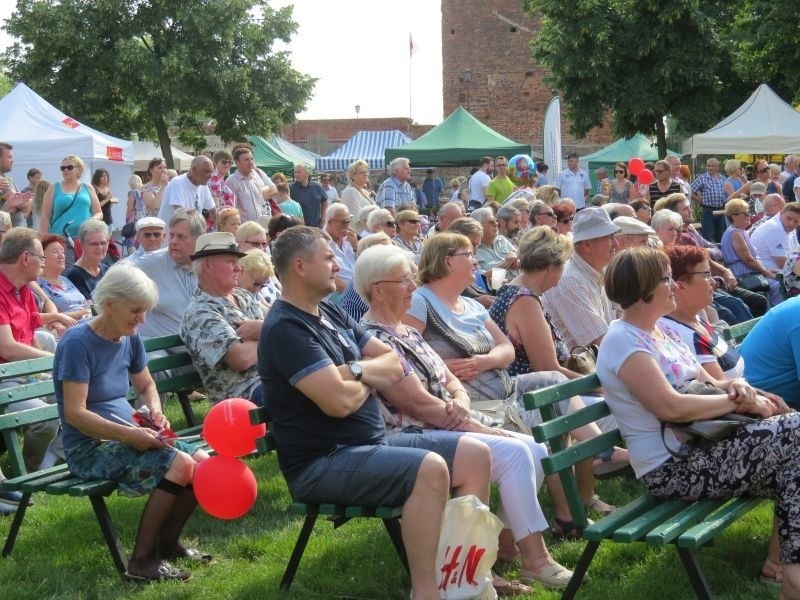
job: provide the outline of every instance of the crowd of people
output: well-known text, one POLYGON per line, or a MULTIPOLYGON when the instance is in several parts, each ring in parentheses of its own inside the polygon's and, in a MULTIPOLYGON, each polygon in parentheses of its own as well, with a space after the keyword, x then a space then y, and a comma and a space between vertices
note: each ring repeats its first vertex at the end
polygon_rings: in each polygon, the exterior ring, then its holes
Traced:
MULTIPOLYGON (((213 561, 209 554, 182 546, 179 535, 196 504, 190 483, 195 465, 206 457, 194 447, 170 444, 118 421, 131 422, 133 408, 126 401, 129 379, 157 423, 164 424, 163 405, 148 370, 142 339, 178 334, 183 340, 211 404, 235 396, 264 406, 270 415, 281 469, 294 500, 405 507, 402 522, 414 598, 438 598, 434 558, 447 494, 474 494, 487 503, 490 482, 499 487, 500 559, 519 562, 518 580, 493 579, 500 595, 528 594, 533 583, 564 589, 573 573, 551 557, 544 532, 556 539, 579 538, 558 477, 545 477, 540 463, 549 451, 526 432, 542 418, 521 403, 525 392, 582 376, 569 362, 576 349, 593 354, 613 417, 569 433, 579 441, 619 426, 626 444, 578 465, 576 472, 583 504, 602 515, 615 510, 594 492, 597 469, 631 467, 654 495, 675 495, 675 482, 692 479, 691 499, 748 493, 776 498, 776 528, 762 575, 783 583, 787 598, 800 595, 800 538, 790 517, 795 501, 791 480, 797 422, 782 398, 796 404, 800 349, 794 330, 800 299, 784 299, 800 292, 797 229, 800 224, 799 161, 787 156, 785 173, 758 161, 749 180, 738 162, 707 161, 707 171, 690 182, 686 168, 672 155, 651 165, 656 180, 646 186, 634 181, 623 162, 597 174, 596 187, 573 153, 562 171, 549 177, 547 165, 537 164, 537 178, 521 188, 510 181, 506 156, 484 157, 468 180, 453 179, 450 192, 430 168, 419 190, 411 185, 411 163, 403 157, 391 162, 388 176, 373 193, 366 161, 351 163, 341 195, 328 175, 315 182, 305 165, 269 176, 256 166, 248 144, 194 158, 187 173, 170 175, 163 159, 152 159, 143 177, 132 176, 126 206, 127 245, 111 242, 109 173, 95 172, 91 185, 82 183, 84 165, 76 155, 63 158, 61 182, 31 181, 32 190, 18 191, 8 176, 0 180, 2 239, 0 254, 0 361, 55 355, 54 375, 60 421, 27 428, 24 446, 26 467, 32 471, 65 459, 76 474, 117 479, 124 493, 148 495, 127 576, 135 580, 186 580, 191 574, 167 560, 213 561), (763 420, 701 454, 670 432, 665 441, 691 458, 675 460, 659 436, 659 420, 690 420, 735 411, 757 413, 763 420), (756 329, 739 352, 723 340, 719 327, 763 315, 765 334, 756 329), (471 406, 485 400, 504 402, 509 420, 494 421, 471 406), (544 484, 553 500, 552 526, 537 499, 544 484), (718 393, 699 395, 686 386, 694 380, 710 384, 718 393)), ((598 401, 597 395, 560 402, 561 415, 598 401)), ((0 512, 12 513, 20 499, 14 492, 0 491, 0 512)), ((14 149, 0 143, 0 172, 10 172, 14 149)), ((4 388, 25 382, 5 379, 4 388)))

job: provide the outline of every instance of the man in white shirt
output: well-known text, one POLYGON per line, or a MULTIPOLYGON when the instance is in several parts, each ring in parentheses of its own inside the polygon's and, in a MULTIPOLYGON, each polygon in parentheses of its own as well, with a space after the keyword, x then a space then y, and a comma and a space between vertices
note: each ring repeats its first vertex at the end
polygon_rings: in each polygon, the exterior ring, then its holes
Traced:
POLYGON ((750 241, 756 251, 756 256, 766 268, 775 271, 782 269, 787 259, 797 249, 797 241, 795 231, 800 223, 800 202, 791 202, 784 205, 782 210, 768 221, 756 229, 750 237, 750 241))
POLYGON ((571 198, 575 204, 576 208, 580 210, 586 206, 591 185, 588 173, 584 170, 578 168, 578 155, 574 153, 567 154, 567 168, 561 171, 558 175, 554 184, 562 198, 571 198))
POLYGON ((235 196, 235 206, 239 210, 241 222, 253 221, 263 215, 271 216, 271 210, 266 199, 277 195, 277 188, 270 179, 256 168, 251 150, 247 147, 239 147, 234 150, 233 155, 236 171, 228 177, 225 183, 235 196))
POLYGON ((339 269, 335 275, 337 292, 343 292, 352 279, 356 260, 356 252, 358 239, 355 233, 350 227, 352 218, 347 207, 342 203, 333 203, 327 207, 325 216, 326 220, 324 229, 330 237, 329 245, 335 256, 339 269))
POLYGON ((480 207, 486 202, 487 196, 487 191, 491 178, 490 174, 494 169, 494 159, 488 156, 484 156, 481 160, 479 168, 469 179, 469 192, 470 204, 474 207, 480 207))
POLYGON ((331 178, 329 174, 323 173, 320 177, 320 182, 322 187, 325 192, 328 199, 329 204, 339 200, 339 196, 337 190, 335 186, 331 184, 331 178))
POLYGON ((177 208, 184 208, 188 212, 202 213, 203 210, 207 210, 212 220, 216 223, 216 211, 214 201, 207 184, 210 179, 214 169, 211 159, 204 155, 200 155, 193 159, 188 173, 175 177, 168 183, 164 193, 161 206, 157 217, 168 224, 177 208))

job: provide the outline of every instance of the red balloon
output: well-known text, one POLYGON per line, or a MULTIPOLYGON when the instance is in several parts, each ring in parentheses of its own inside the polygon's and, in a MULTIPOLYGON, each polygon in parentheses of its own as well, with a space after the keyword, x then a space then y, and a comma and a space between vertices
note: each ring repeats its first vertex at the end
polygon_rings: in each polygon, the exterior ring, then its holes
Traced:
POLYGON ((257 485, 255 477, 250 468, 241 461, 235 458, 217 455, 201 462, 196 466, 193 482, 194 492, 200 506, 212 516, 222 519, 236 519, 247 513, 254 504, 257 494, 257 485))
POLYGON ((642 184, 647 185, 651 184, 655 179, 654 173, 650 170, 645 168, 640 171, 637 177, 637 181, 642 184))
POLYGON ((640 173, 645 167, 644 161, 641 158, 635 157, 629 161, 628 166, 628 171, 632 174, 638 177, 640 173))
POLYGON ((238 457, 252 453, 256 448, 255 439, 264 436, 266 429, 265 424, 251 425, 249 412, 257 406, 248 400, 240 398, 232 398, 221 401, 213 407, 206 416, 203 425, 203 437, 219 456, 238 457))

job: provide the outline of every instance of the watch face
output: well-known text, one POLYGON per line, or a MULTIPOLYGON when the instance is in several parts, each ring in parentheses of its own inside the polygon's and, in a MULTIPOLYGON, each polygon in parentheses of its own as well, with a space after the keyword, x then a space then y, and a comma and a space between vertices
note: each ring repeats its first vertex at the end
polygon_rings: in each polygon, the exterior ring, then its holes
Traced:
POLYGON ((349 362, 348 365, 354 377, 358 380, 362 377, 363 371, 361 365, 356 362, 349 362))

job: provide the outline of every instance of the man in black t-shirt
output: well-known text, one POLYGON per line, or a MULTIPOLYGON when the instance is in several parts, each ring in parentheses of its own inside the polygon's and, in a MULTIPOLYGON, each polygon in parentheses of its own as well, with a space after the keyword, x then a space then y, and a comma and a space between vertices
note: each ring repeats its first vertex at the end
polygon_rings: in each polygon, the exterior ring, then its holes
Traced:
POLYGON ((435 563, 441 521, 450 483, 447 460, 432 452, 403 445, 401 433, 386 441, 384 422, 372 389, 394 384, 404 376, 398 356, 336 306, 321 301, 335 290, 336 259, 323 232, 313 227, 299 226, 286 230, 277 240, 272 251, 274 266, 282 284, 282 297, 270 308, 261 333, 258 351, 258 369, 262 380, 265 407, 272 421, 270 428, 276 444, 279 463, 294 500, 317 503, 403 506, 402 530, 411 574, 414 598, 438 598, 435 563))

